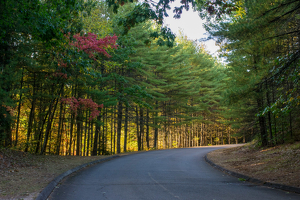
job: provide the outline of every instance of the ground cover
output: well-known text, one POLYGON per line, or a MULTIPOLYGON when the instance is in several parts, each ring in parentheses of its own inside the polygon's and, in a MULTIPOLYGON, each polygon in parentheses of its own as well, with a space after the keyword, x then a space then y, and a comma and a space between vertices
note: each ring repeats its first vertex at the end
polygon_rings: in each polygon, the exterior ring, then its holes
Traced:
POLYGON ((295 187, 300 187, 300 142, 292 144, 286 144, 273 147, 260 148, 256 147, 254 143, 247 144, 243 146, 232 148, 224 149, 220 149, 209 153, 207 157, 216 164, 225 168, 229 170, 249 176, 263 181, 268 182, 282 184, 295 187))
POLYGON ((104 156, 80 157, 76 156, 38 155, 34 155, 27 153, 19 151, 15 151, 8 149, 0 149, 0 199, 35 199, 41 190, 57 176, 62 173, 79 165, 106 157, 104 156))

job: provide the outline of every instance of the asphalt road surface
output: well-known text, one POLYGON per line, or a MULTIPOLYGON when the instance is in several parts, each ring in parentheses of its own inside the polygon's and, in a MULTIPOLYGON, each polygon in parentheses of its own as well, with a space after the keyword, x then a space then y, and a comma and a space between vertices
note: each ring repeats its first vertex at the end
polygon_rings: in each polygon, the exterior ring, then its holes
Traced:
POLYGON ((290 199, 295 200, 300 200, 300 195, 266 187, 256 185, 246 182, 239 181, 238 178, 227 175, 213 168, 205 162, 204 157, 207 153, 213 150, 224 147, 221 146, 217 147, 209 147, 178 149, 151 151, 122 157, 103 163, 93 166, 74 175, 69 177, 58 186, 48 199, 53 200, 115 200, 190 200, 286 200, 290 199))

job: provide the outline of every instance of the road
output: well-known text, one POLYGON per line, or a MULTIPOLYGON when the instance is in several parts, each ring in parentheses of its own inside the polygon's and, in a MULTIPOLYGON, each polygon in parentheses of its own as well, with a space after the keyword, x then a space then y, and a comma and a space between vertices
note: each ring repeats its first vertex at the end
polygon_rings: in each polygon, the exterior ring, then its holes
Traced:
POLYGON ((205 162, 203 157, 209 152, 216 149, 225 147, 219 146, 217 147, 210 147, 192 148, 151 151, 122 157, 90 167, 68 178, 60 185, 53 192, 49 198, 51 200, 115 200, 184 200, 285 200, 300 200, 300 195, 256 185, 246 182, 239 181, 238 179, 225 174, 213 168, 205 162))

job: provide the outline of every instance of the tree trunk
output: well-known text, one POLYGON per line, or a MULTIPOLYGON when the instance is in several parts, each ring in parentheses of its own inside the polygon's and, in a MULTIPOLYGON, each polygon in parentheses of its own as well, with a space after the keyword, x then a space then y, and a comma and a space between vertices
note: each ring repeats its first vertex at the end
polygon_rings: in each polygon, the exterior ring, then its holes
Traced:
POLYGON ((86 156, 86 151, 87 153, 86 147, 87 141, 87 137, 88 123, 88 116, 89 118, 88 113, 88 111, 86 111, 85 123, 84 128, 84 136, 83 147, 83 151, 82 156, 86 156))
MULTIPOLYGON (((211 128, 210 133, 210 142, 212 146, 213 144, 213 128, 211 128)), ((209 127, 208 128, 209 130, 209 127)))
POLYGON ((110 125, 111 129, 110 132, 111 130, 110 134, 111 133, 110 137, 111 135, 111 143, 110 141, 111 145, 111 154, 113 154, 113 113, 111 113, 111 122, 110 120, 111 126, 110 125))
POLYGON ((228 128, 228 144, 231 144, 231 139, 230 128, 228 128))
POLYGON ((139 115, 137 114, 139 114, 138 110, 138 106, 136 106, 136 127, 137 131, 136 129, 137 135, 137 137, 138 151, 142 150, 141 149, 141 135, 139 131, 139 115))
POLYGON ((87 128, 87 141, 86 148, 86 152, 85 156, 89 156, 90 154, 90 146, 89 148, 90 143, 90 140, 91 136, 90 138, 91 126, 91 121, 88 121, 87 128))
POLYGON ((124 152, 127 152, 127 138, 128 124, 128 106, 126 106, 125 110, 125 114, 124 129, 124 152))
POLYGON ((52 123, 54 116, 56 108, 58 103, 58 99, 53 99, 53 101, 50 105, 49 110, 49 114, 46 130, 44 140, 43 146, 41 150, 41 153, 39 154, 43 154, 46 149, 47 143, 48 143, 48 139, 51 129, 52 123), (53 112, 52 109, 52 107, 53 108, 53 112), (54 103, 55 105, 53 105, 54 103), (54 106, 54 109, 53 107, 54 106))
MULTIPOLYGON (((221 140, 222 140, 221 144, 224 145, 223 130, 221 128, 221 140)), ((221 125, 221 127, 222 127, 222 126, 221 125)))
MULTIPOLYGON (((258 118, 259 118, 260 133, 262 146, 266 146, 267 144, 267 137, 266 128, 265 117, 260 115, 258 118)), ((259 97, 257 100, 258 109, 261 110, 263 109, 263 101, 262 97, 259 97)))
POLYGON ((56 149, 55 154, 58 155, 59 155, 61 142, 62 129, 61 131, 63 124, 62 114, 63 110, 63 104, 61 101, 60 106, 59 121, 58 128, 58 132, 56 144, 56 149))
POLYGON ((42 108, 42 100, 40 103, 40 122, 38 126, 38 133, 36 134, 37 139, 37 143, 35 151, 36 155, 39 151, 40 146, 42 146, 42 138, 45 122, 46 124, 46 120, 49 114, 49 112, 47 112, 45 116, 44 115, 44 119, 42 113, 44 113, 46 108, 45 106, 42 110, 41 106, 42 108))
POLYGON ((114 130, 113 140, 114 142, 113 141, 114 144, 113 152, 115 155, 116 151, 115 153, 116 149, 116 133, 117 127, 116 129, 117 122, 116 118, 115 117, 116 117, 114 112, 114 123, 113 122, 114 130))
MULTIPOLYGON (((157 122, 157 118, 158 114, 156 111, 155 114, 153 121, 154 119, 154 144, 153 146, 156 150, 158 147, 158 129, 157 125, 158 126, 157 122)), ((156 100, 156 110, 157 108, 158 103, 156 100)))
MULTIPOLYGON (((18 112, 17 117, 16 128, 16 132, 14 146, 17 146, 18 140, 18 132, 19 128, 20 116, 21 106, 23 91, 22 93, 21 91, 18 105, 17 114, 18 112)), ((23 74, 24 68, 22 68, 22 73, 21 77, 22 75, 20 86, 20 90, 22 90, 23 84, 23 74)))
MULTIPOLYGON (((271 113, 272 112, 268 111, 268 122, 269 130, 270 140, 270 144, 273 145, 273 137, 272 128, 271 117, 271 113)), ((267 90, 266 94, 267 104, 270 108, 269 90, 267 90)))
POLYGON ((106 147, 107 142, 106 131, 104 130, 107 130, 107 125, 106 127, 107 121, 107 115, 106 110, 104 111, 103 109, 102 113, 103 111, 103 118, 102 116, 103 120, 102 135, 102 155, 106 155, 107 150, 106 147))
POLYGON ((143 144, 144 142, 144 121, 143 110, 144 109, 140 108, 140 130, 141 144, 141 150, 145 149, 144 148, 143 144))
POLYGON ((117 153, 121 153, 121 149, 120 145, 121 141, 121 137, 122 121, 122 116, 123 106, 121 101, 119 101, 118 106, 117 124, 117 153))
POLYGON ((25 146, 25 150, 23 151, 28 152, 29 144, 29 140, 32 129, 32 127, 34 116, 35 107, 36 97, 36 93, 35 89, 36 91, 35 83, 36 79, 35 81, 35 72, 34 75, 34 81, 33 86, 32 103, 30 112, 28 122, 27 137, 25 146))
POLYGON ((73 112, 71 115, 70 133, 70 137, 69 148, 69 154, 70 156, 72 152, 72 148, 73 134, 73 127, 74 123, 75 115, 73 112))
POLYGON ((81 148, 80 150, 81 138, 82 140, 81 136, 82 122, 82 116, 81 116, 82 114, 80 109, 78 112, 78 114, 76 118, 76 128, 77 126, 76 133, 77 136, 76 141, 77 139, 76 146, 76 156, 80 156, 81 150, 80 152, 81 148))
POLYGON ((96 127, 94 137, 93 141, 94 139, 94 141, 92 153, 92 156, 96 156, 97 154, 98 141, 98 137, 100 130, 100 124, 97 122, 101 121, 101 116, 100 114, 97 118, 96 127))
POLYGON ((147 108, 146 121, 146 137, 147 149, 150 149, 149 138, 149 111, 147 108))

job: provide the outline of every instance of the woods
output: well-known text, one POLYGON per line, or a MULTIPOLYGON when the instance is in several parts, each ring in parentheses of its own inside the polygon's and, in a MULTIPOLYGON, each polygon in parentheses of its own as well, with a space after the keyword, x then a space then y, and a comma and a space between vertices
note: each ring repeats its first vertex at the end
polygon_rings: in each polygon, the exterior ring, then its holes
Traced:
POLYGON ((221 48, 220 54, 226 59, 226 63, 222 63, 208 53, 203 44, 190 40, 182 33, 176 37, 162 22, 163 15, 169 2, 161 1, 155 7, 147 2, 142 3, 119 1, 113 2, 73 0, 65 1, 14 0, 1 2, 1 13, 0 115, 0 146, 38 154, 76 155, 81 156, 104 155, 130 151, 200 146, 246 142, 256 138, 262 146, 271 145, 300 140, 300 133, 298 129, 299 91, 299 2, 292 0, 267 0, 263 3, 255 1, 240 0, 230 1, 187 1, 175 14, 180 18, 180 12, 189 5, 198 10, 200 15, 208 20, 205 26, 211 37, 216 39, 221 48))
POLYGON ((242 107, 246 115, 241 116, 242 120, 237 120, 244 129, 250 132, 252 128, 257 135, 259 141, 262 146, 281 144, 288 141, 291 142, 299 140, 299 134, 298 125, 299 117, 297 113, 299 108, 299 82, 299 58, 298 54, 299 48, 299 16, 299 2, 290 0, 274 1, 269 0, 262 3, 254 1, 236 1, 238 6, 234 14, 230 17, 225 17, 217 23, 208 23, 207 28, 213 37, 217 37, 220 44, 223 50, 223 56, 225 56, 230 64, 227 65, 229 76, 231 81, 227 82, 231 88, 227 92, 226 97, 232 106, 232 110, 235 115, 236 120, 239 115, 235 112, 240 112, 240 108, 242 107))

